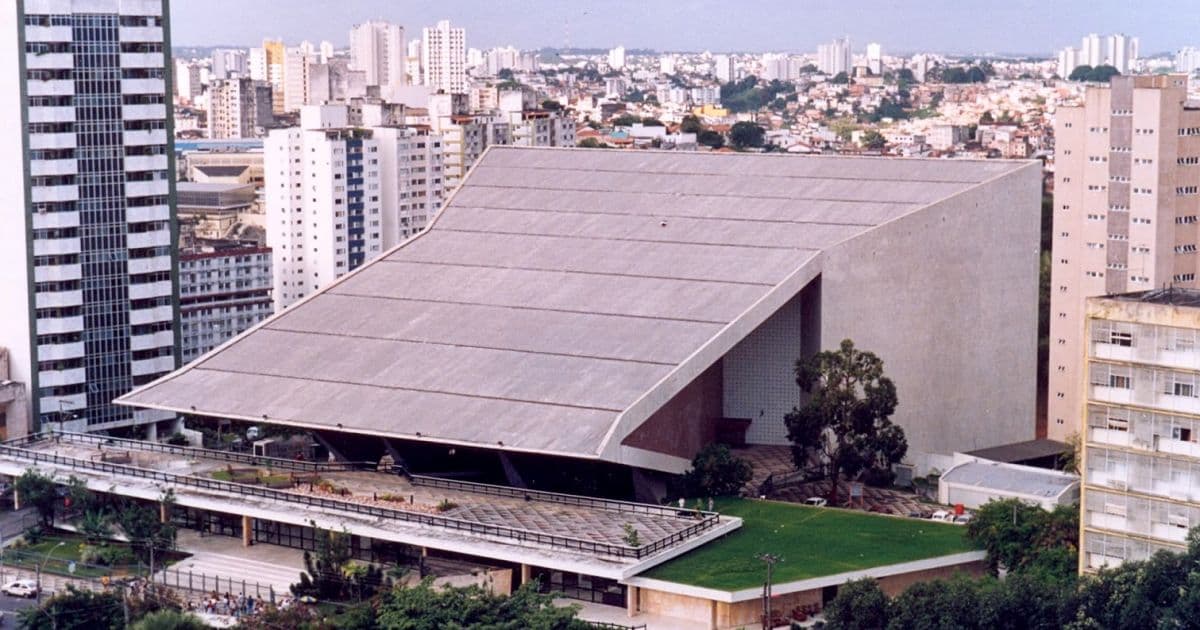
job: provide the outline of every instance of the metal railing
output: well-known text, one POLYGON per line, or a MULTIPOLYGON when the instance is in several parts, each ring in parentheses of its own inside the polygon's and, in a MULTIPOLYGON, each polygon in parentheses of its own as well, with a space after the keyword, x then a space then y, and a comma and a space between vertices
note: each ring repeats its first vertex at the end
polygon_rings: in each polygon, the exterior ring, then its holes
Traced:
POLYGON ((647 628, 647 624, 633 625, 626 625, 612 622, 592 621, 584 621, 589 627, 600 630, 644 630, 647 628))
POLYGON ((31 445, 39 442, 56 440, 102 446, 110 446, 117 449, 170 454, 193 458, 199 458, 306 472, 333 472, 359 470, 366 468, 374 468, 375 464, 367 462, 312 462, 201 448, 165 444, 149 441, 133 440, 92 434, 64 432, 39 433, 4 442, 3 445, 20 446, 31 445))
POLYGON ((252 485, 229 482, 146 469, 131 465, 87 460, 27 449, 5 444, 0 446, 0 454, 19 460, 61 466, 76 470, 87 470, 122 475, 205 490, 223 492, 248 497, 254 497, 323 509, 360 514, 372 517, 431 526, 486 536, 495 536, 512 541, 531 543, 601 555, 639 559, 657 552, 716 524, 718 517, 714 514, 669 537, 638 547, 601 542, 554 534, 549 534, 501 525, 487 524, 445 516, 386 508, 340 500, 304 495, 252 485))
POLYGON ((414 486, 449 489, 472 493, 585 507, 628 513, 638 513, 659 516, 704 519, 718 516, 715 512, 691 509, 574 495, 448 479, 425 475, 407 475, 414 486))

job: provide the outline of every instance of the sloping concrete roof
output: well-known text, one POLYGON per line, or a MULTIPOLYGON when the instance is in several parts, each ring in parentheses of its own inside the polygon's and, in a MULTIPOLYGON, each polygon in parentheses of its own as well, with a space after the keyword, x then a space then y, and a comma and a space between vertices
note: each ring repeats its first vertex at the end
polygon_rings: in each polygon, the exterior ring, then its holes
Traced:
POLYGON ((460 444, 621 461, 617 445, 661 404, 801 290, 818 273, 821 251, 886 222, 1026 165, 1022 162, 922 160, 491 147, 428 230, 182 369, 118 399, 118 403, 191 413, 460 444))

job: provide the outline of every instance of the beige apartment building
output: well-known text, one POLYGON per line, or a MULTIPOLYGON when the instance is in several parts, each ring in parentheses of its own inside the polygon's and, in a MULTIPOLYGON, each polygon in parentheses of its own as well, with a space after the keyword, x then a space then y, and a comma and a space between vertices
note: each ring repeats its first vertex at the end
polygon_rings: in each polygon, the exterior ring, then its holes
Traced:
POLYGON ((1082 470, 1080 568, 1084 572, 1148 557, 1159 550, 1184 551, 1189 529, 1200 524, 1200 348, 1200 290, 1169 288, 1087 299, 1087 344, 1086 417, 1082 470))
POLYGON ((1113 77, 1110 87, 1089 87, 1082 106, 1058 108, 1055 123, 1056 138, 1047 438, 1064 440, 1078 431, 1083 414, 1082 369, 1085 300, 1089 297, 1172 286, 1196 287, 1200 192, 1200 104, 1187 103, 1185 75, 1113 77))

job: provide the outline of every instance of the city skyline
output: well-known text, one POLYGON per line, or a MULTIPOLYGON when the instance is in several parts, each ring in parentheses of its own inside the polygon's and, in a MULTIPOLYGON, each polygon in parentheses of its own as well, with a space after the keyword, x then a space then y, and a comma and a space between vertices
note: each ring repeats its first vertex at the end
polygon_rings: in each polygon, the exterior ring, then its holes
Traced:
POLYGON ((433 5, 397 6, 385 0, 346 0, 336 3, 337 14, 330 16, 331 2, 313 2, 298 6, 278 0, 262 0, 249 6, 236 0, 176 0, 172 4, 173 41, 179 46, 255 46, 265 37, 283 37, 287 42, 330 40, 340 47, 347 45, 350 26, 371 19, 385 19, 405 25, 414 34, 444 18, 468 30, 468 46, 479 48, 513 45, 526 49, 549 47, 606 48, 616 46, 667 51, 759 52, 773 50, 813 52, 817 45, 847 34, 858 53, 871 41, 882 43, 885 52, 1003 53, 1046 56, 1090 33, 1124 32, 1141 38, 1145 55, 1167 52, 1200 42, 1188 20, 1163 20, 1162 15, 1187 15, 1190 5, 1182 0, 1161 0, 1151 9, 1118 0, 1042 2, 1023 0, 1001 5, 944 0, 916 3, 864 0, 853 13, 837 2, 820 0, 800 6, 781 2, 742 3, 735 11, 713 0, 687 2, 687 20, 664 29, 681 11, 679 3, 630 1, 557 3, 544 1, 483 3, 453 0, 433 5), (986 15, 986 30, 976 27, 986 15), (540 16, 538 20, 524 19, 529 13, 540 16), (778 25, 801 24, 795 29, 778 25))

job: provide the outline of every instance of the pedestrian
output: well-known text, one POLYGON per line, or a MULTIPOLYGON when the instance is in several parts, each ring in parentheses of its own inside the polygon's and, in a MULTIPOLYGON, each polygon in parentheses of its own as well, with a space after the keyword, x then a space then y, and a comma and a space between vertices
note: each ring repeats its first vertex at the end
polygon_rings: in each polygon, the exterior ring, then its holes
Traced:
POLYGON ((713 512, 714 510, 714 501, 712 497, 709 497, 707 503, 707 507, 709 512, 713 512))

